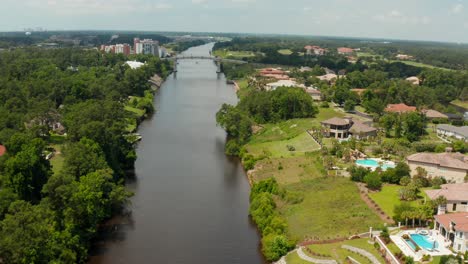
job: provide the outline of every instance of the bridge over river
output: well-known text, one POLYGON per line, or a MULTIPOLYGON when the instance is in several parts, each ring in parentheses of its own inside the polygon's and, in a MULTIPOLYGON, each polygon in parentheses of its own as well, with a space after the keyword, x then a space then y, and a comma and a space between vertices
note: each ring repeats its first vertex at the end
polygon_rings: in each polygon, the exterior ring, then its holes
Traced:
POLYGON ((241 64, 245 64, 249 62, 247 62, 242 60, 226 59, 216 56, 201 56, 185 55, 181 55, 179 56, 178 56, 166 58, 168 60, 174 61, 174 70, 172 71, 176 72, 178 71, 177 67, 178 63, 178 61, 183 60, 211 60, 216 64, 217 68, 217 73, 221 73, 222 72, 221 67, 222 62, 228 63, 241 64))

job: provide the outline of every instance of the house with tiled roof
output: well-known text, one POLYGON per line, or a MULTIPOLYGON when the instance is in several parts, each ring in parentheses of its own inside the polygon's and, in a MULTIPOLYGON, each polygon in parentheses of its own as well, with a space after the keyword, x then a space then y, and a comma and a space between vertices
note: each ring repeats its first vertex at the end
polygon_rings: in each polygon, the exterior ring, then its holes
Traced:
POLYGON ((438 136, 443 137, 449 138, 453 138, 467 142, 468 140, 468 126, 463 126, 459 127, 451 125, 445 124, 441 124, 437 125, 437 132, 438 136))
POLYGON ((468 250, 468 212, 460 212, 458 213, 441 214, 434 216, 435 222, 434 229, 439 231, 442 236, 444 236, 447 241, 449 241, 453 249, 457 252, 463 253, 468 250))
POLYGON ((377 134, 377 129, 366 124, 358 120, 354 120, 350 118, 342 118, 334 117, 327 120, 321 122, 322 126, 324 130, 324 136, 339 139, 344 139, 352 136, 358 139, 362 139, 366 138, 375 137, 377 134))
POLYGON ((439 210, 440 213, 453 212, 468 212, 468 183, 458 183, 454 184, 443 184, 440 189, 429 189, 424 191, 431 200, 434 200, 441 196, 446 198, 447 204, 443 205, 439 210))
POLYGON ((354 49, 345 47, 339 47, 341 48, 337 48, 337 52, 340 54, 346 55, 350 55, 350 54, 354 53, 354 49))
POLYGON ((448 117, 447 115, 435 110, 431 109, 426 109, 421 111, 426 117, 426 118, 431 120, 434 119, 448 119, 448 117))
POLYGON ((445 179, 450 182, 457 183, 463 183, 468 172, 468 156, 460 153, 434 153, 422 152, 411 155, 406 158, 408 164, 411 170, 411 175, 413 176, 417 174, 417 168, 420 167, 426 170, 429 177, 441 177, 445 179))
POLYGON ((409 106, 403 103, 399 103, 401 104, 388 104, 386 108, 383 110, 386 112, 399 113, 403 113, 414 112, 417 110, 416 107, 412 106, 409 106))

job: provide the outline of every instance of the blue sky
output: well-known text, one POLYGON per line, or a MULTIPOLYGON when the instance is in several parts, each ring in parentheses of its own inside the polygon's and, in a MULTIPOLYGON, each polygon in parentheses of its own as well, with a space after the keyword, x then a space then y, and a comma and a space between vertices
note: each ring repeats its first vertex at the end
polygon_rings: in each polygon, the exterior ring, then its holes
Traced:
POLYGON ((33 27, 42 27, 52 30, 101 29, 124 30, 181 31, 224 32, 265 33, 364 37, 428 40, 459 42, 468 42, 468 0, 315 0, 164 0, 1 0, 0 31, 15 31, 33 27))

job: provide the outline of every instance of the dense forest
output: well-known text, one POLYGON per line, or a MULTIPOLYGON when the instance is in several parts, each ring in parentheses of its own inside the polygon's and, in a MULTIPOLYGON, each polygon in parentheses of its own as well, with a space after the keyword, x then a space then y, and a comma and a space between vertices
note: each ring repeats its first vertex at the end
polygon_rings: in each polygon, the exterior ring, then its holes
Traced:
POLYGON ((0 52, 0 144, 6 146, 7 152, 0 159, 0 258, 3 263, 83 263, 87 260, 90 241, 95 235, 99 224, 123 207, 131 195, 123 186, 126 172, 133 169, 136 156, 133 144, 128 138, 129 132, 127 128, 133 114, 123 108, 129 97, 145 96, 152 89, 147 80, 156 73, 165 78, 172 68, 169 63, 150 56, 139 55, 132 58, 147 63, 139 69, 132 69, 125 64, 126 58, 122 55, 102 54, 94 50, 72 49, 57 49, 49 50, 28 48, 0 52), (63 164, 61 168, 51 166, 49 151, 56 144, 62 145, 63 164), (55 128, 63 126, 62 132, 55 128))

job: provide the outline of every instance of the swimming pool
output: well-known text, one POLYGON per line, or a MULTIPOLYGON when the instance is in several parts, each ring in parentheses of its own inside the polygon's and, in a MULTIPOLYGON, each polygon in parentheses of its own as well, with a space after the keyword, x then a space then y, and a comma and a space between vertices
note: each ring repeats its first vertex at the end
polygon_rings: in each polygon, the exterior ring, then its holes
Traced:
POLYGON ((369 168, 374 169, 378 167, 383 168, 381 169, 385 170, 389 168, 394 168, 395 166, 394 162, 388 161, 383 161, 379 159, 376 159, 371 158, 367 159, 359 159, 355 161, 356 165, 369 168))
POLYGON ((418 246, 427 250, 431 250, 439 248, 438 247, 438 243, 433 241, 429 240, 428 236, 417 234, 410 234, 411 238, 418 246))

